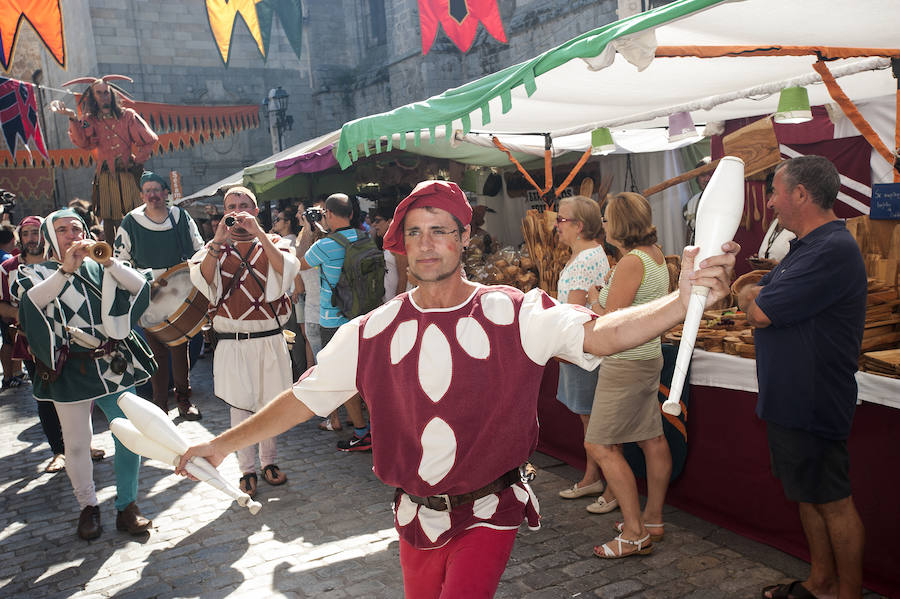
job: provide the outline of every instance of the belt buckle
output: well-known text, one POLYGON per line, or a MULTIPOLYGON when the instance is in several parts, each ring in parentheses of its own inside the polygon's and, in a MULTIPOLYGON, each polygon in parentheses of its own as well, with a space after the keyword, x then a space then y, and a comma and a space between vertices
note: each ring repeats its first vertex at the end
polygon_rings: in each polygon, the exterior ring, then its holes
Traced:
POLYGON ((241 332, 237 333, 237 340, 248 340, 251 338, 249 332, 241 332))
MULTIPOLYGON (((451 502, 449 494, 440 494, 436 495, 431 496, 433 497, 443 499, 445 503, 445 508, 442 510, 435 510, 438 511, 443 511, 450 512, 452 509, 451 502)), ((436 509, 432 508, 429 506, 430 509, 436 509)))

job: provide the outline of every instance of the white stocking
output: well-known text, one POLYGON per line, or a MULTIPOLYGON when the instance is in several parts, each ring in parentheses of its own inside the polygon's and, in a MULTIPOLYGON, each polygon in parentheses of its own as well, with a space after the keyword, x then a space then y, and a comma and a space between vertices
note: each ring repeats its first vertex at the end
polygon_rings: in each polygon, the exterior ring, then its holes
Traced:
POLYGON ((65 445, 66 471, 72 485, 74 493, 80 509, 90 505, 98 505, 93 478, 93 466, 90 454, 90 449, 92 436, 91 409, 93 402, 89 401, 77 402, 54 402, 61 426, 65 445))

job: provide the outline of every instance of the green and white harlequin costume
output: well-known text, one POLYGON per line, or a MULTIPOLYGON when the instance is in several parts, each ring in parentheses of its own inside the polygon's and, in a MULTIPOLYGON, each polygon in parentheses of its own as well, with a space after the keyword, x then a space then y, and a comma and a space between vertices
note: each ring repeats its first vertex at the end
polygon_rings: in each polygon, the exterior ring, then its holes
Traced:
MULTIPOLYGON (((106 269, 87 257, 74 275, 69 276, 59 271, 60 262, 48 261, 35 265, 22 265, 11 285, 11 293, 19 300, 19 320, 35 357, 54 371, 60 371, 54 383, 38 378, 34 382, 34 394, 37 399, 53 401, 56 405, 65 438, 66 469, 81 508, 97 504, 90 458, 90 400, 95 400, 110 420, 124 415, 115 402, 120 394, 147 380, 156 367, 143 340, 130 332, 149 303, 149 282, 138 272, 118 261, 106 269), (117 347, 128 366, 122 374, 115 374, 110 367, 112 358, 109 354, 97 358, 65 357, 71 352, 88 352, 91 348, 76 343, 66 326, 75 327, 105 343, 111 340, 123 340, 117 347), (102 292, 101 298, 92 287, 102 292)), ((117 484, 116 508, 121 511, 136 498, 139 457, 128 450, 116 440, 115 465, 117 484)), ((50 213, 42 227, 48 250, 60 256, 54 228, 54 221, 66 217, 79 217, 70 208, 50 213)))
MULTIPOLYGON (((35 398, 61 402, 84 401, 123 391, 146 381, 156 366, 138 346, 146 347, 144 341, 130 331, 149 304, 149 281, 134 295, 120 286, 112 273, 90 259, 85 259, 76 273, 65 282, 58 296, 43 307, 36 306, 29 297, 28 291, 36 284, 56 274, 60 264, 53 260, 34 265, 22 265, 11 285, 11 292, 20 301, 20 321, 28 339, 32 353, 52 370, 58 370, 60 357, 69 351, 84 352, 91 349, 80 345, 66 332, 66 326, 76 327, 106 343, 107 339, 128 340, 118 345, 128 365, 123 374, 115 374, 110 368, 111 357, 107 355, 94 360, 69 360, 63 365, 59 378, 51 384, 40 379, 34 382, 35 398), (91 285, 102 292, 102 299, 91 289, 91 285)), ((132 270, 121 264, 114 268, 132 270)))

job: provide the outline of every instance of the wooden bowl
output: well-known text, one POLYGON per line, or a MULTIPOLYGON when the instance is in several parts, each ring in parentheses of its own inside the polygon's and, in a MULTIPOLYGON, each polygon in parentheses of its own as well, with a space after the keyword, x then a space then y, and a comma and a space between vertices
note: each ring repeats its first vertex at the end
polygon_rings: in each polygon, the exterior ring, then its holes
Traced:
POLYGON ((731 287, 732 293, 737 297, 745 287, 751 285, 755 285, 770 271, 766 270, 754 270, 739 277, 732 283, 731 287))

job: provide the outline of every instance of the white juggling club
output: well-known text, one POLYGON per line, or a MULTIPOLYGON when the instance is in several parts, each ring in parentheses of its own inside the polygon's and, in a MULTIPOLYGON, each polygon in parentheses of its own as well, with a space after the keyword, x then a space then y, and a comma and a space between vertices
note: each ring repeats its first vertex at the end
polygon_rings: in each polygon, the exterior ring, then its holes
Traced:
MULTIPOLYGON (((174 466, 178 465, 180 458, 178 454, 148 437, 136 428, 129 420, 122 418, 115 418, 110 423, 110 429, 123 445, 135 453, 174 466)), ((253 500, 245 493, 228 483, 215 468, 205 461, 198 463, 203 458, 194 458, 186 464, 185 469, 194 477, 218 489, 237 502, 243 507, 247 507, 252 514, 258 513, 261 508, 261 504, 253 500), (203 467, 204 462, 207 467, 203 467)))
MULTIPOLYGON (((695 245, 699 246, 699 254, 695 257, 694 270, 699 269, 700 262, 709 257, 722 253, 721 246, 733 238, 739 227, 744 208, 744 162, 738 157, 726 156, 721 159, 699 201, 696 219, 695 245)), ((687 313, 684 324, 674 372, 668 397, 661 407, 665 413, 678 416, 681 412, 680 401, 700 322, 704 312, 709 288, 695 285, 692 289, 687 313)))
MULTIPOLYGON (((128 419, 115 419, 116 428, 110 423, 111 429, 123 444, 135 453, 176 466, 180 458, 187 450, 189 446, 165 413, 155 406, 133 394, 128 392, 121 394, 117 402, 128 419)), ((251 499, 248 495, 226 481, 219 471, 202 457, 192 457, 185 468, 191 475, 219 489, 255 515, 261 508, 261 504, 251 499)))

